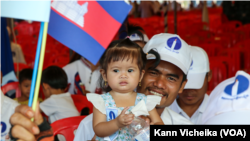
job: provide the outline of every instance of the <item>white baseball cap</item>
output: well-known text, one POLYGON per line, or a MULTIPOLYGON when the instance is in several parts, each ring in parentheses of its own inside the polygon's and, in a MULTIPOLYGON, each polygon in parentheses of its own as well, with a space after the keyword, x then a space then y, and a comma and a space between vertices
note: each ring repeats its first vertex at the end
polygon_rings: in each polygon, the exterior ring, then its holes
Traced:
POLYGON ((210 71, 209 65, 209 61, 207 53, 201 48, 199 47, 192 46, 191 49, 192 59, 193 57, 190 68, 188 72, 187 78, 188 80, 186 84, 184 89, 200 89, 203 85, 206 74, 210 71))
POLYGON ((207 104, 208 106, 204 112, 202 116, 202 123, 205 124, 250 124, 250 118, 249 120, 250 114, 250 75, 246 73, 243 71, 238 71, 235 77, 230 78, 222 82, 214 89, 210 95, 210 97, 207 104))
POLYGON ((143 34, 144 41, 137 33, 135 33, 131 35, 130 34, 129 39, 132 41, 141 41, 148 42, 149 40, 148 36, 144 33, 143 34))
MULTIPOLYGON (((162 33, 160 34, 154 35, 147 43, 144 47, 143 49, 144 53, 147 53, 152 49, 159 53, 161 60, 163 60, 171 63, 175 65, 181 69, 185 74, 187 74, 191 64, 192 58, 191 52, 190 48, 191 48, 188 44, 177 35, 175 34, 162 33)), ((152 54, 148 54, 147 57, 148 61, 150 59, 155 59, 156 57, 152 54)))

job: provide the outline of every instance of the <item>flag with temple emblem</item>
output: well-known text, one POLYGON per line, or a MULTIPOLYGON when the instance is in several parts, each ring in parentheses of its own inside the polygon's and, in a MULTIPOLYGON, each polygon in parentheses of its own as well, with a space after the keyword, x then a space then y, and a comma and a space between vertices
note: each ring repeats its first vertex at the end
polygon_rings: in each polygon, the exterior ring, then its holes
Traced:
POLYGON ((124 1, 81 1, 77 0, 65 1, 58 1, 54 0, 51 4, 51 9, 50 20, 48 29, 48 33, 57 40, 59 41, 93 63, 96 64, 103 53, 110 43, 120 27, 127 16, 132 7, 124 1))

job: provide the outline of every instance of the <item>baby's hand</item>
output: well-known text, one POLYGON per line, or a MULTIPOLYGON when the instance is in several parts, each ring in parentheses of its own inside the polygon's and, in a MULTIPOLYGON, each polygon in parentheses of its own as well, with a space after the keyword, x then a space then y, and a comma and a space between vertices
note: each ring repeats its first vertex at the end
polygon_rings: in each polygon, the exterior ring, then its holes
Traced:
POLYGON ((123 109, 121 113, 116 119, 117 123, 116 121, 118 127, 121 128, 130 124, 131 124, 134 118, 134 114, 125 114, 125 112, 130 108, 128 107, 127 107, 123 109))

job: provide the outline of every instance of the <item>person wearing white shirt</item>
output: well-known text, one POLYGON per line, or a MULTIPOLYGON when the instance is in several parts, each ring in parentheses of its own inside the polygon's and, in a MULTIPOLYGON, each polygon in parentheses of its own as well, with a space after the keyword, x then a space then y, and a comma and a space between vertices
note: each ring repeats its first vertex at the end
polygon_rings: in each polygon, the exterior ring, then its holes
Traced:
POLYGON ((83 57, 80 58, 80 59, 73 62, 63 67, 63 68, 67 75, 68 79, 68 83, 70 83, 70 85, 68 91, 69 93, 74 94, 82 94, 84 95, 89 92, 102 94, 102 92, 98 84, 98 81, 100 74, 99 64, 94 65, 83 57))
MULTIPOLYGON (((164 33, 153 36, 147 43, 142 50, 147 54, 147 61, 145 69, 145 73, 140 85, 137 88, 137 92, 142 93, 146 95, 157 95, 162 97, 160 104, 156 106, 157 111, 163 120, 164 124, 193 124, 192 122, 168 108, 173 102, 178 94, 182 92, 187 81, 186 78, 187 73, 191 64, 192 59, 190 46, 177 35, 164 33)), ((92 124, 92 114, 83 119, 78 127, 77 131, 75 135, 74 141, 89 140, 93 139, 94 133, 92 124)))
POLYGON ((177 113, 181 115, 195 124, 201 124, 202 115, 207 105, 208 100, 209 96, 206 94, 208 86, 208 82, 211 80, 212 74, 209 67, 209 62, 207 54, 202 48, 198 47, 191 47, 191 52, 193 56, 193 59, 187 77, 188 80, 182 93, 179 93, 177 99, 168 107, 177 113))
POLYGON ((67 93, 64 92, 67 86, 67 78, 66 74, 62 68, 55 66, 50 66, 43 71, 42 76, 41 85, 42 83, 43 92, 45 96, 45 99, 40 105, 41 110, 49 117, 49 122, 52 123, 57 120, 69 117, 77 116, 81 115, 80 114, 76 108, 73 101, 71 97, 71 94, 67 92, 67 93))
MULTIPOLYGON (((40 104, 40 108, 49 118, 49 122, 52 123, 58 120, 70 117, 79 116, 80 116, 80 114, 75 106, 70 93, 66 93, 64 92, 67 87, 67 76, 65 72, 62 68, 55 66, 49 66, 43 71, 42 76, 41 85, 42 83, 43 92, 45 96, 45 100, 40 104)), ((58 138, 60 141, 64 141, 66 139, 61 135, 59 135, 58 138)))
POLYGON ((16 101, 11 99, 3 94, 1 90, 0 89, 1 101, 1 141, 3 141, 8 140, 8 136, 7 136, 9 132, 11 126, 10 122, 10 118, 13 113, 15 112, 15 108, 19 105, 16 101))
POLYGON ((249 125, 250 123, 249 116, 250 118, 250 76, 248 73, 239 70, 234 77, 226 79, 216 86, 212 92, 211 91, 210 97, 208 101, 209 106, 207 106, 202 117, 202 124, 219 125, 249 125))

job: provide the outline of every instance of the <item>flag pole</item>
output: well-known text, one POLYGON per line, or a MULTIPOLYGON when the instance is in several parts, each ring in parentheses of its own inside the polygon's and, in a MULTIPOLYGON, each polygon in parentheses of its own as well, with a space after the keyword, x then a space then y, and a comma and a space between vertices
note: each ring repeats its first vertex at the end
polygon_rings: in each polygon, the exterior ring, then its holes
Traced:
POLYGON ((33 72, 32 77, 31 86, 29 100, 28 106, 31 107, 32 105, 34 94, 35 87, 37 75, 37 71, 39 62, 39 58, 40 54, 42 41, 44 26, 44 22, 41 22, 40 27, 40 29, 39 34, 37 47, 35 60, 33 72))
POLYGON ((37 77, 35 91, 33 100, 32 109, 35 111, 37 103, 38 96, 39 94, 39 90, 41 81, 42 71, 44 59, 45 51, 46 42, 47 36, 48 26, 48 22, 45 22, 44 24, 43 37, 41 49, 41 52, 39 62, 38 72, 37 77))

